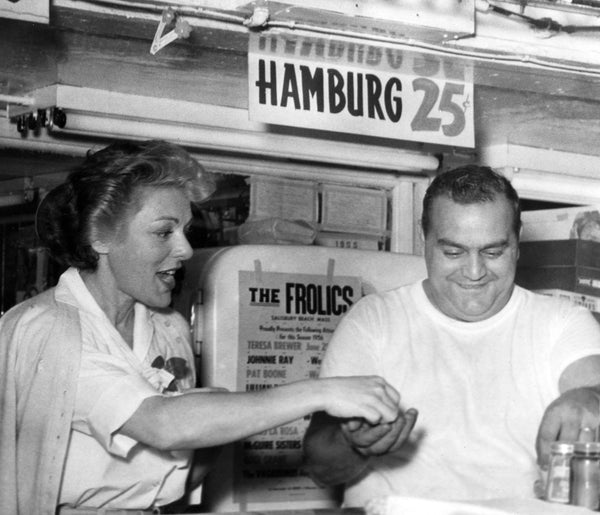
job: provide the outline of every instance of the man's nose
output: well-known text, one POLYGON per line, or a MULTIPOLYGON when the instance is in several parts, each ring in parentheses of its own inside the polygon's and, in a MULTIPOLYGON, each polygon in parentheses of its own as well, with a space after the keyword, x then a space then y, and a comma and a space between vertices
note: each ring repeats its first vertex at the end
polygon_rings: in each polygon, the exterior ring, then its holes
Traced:
POLYGON ((463 267, 463 273, 465 277, 471 280, 475 281, 480 279, 486 275, 487 271, 485 261, 478 253, 474 255, 469 255, 466 262, 463 267))

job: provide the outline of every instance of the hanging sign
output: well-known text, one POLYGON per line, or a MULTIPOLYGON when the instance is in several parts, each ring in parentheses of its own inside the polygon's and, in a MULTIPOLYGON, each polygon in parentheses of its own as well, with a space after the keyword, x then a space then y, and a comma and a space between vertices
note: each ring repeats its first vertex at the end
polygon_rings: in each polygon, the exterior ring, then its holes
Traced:
POLYGON ((251 34, 248 63, 249 69, 249 116, 252 121, 330 131, 462 147, 474 148, 473 95, 472 70, 462 61, 431 53, 412 52, 397 48, 328 39, 288 38, 280 36, 251 34))
MULTIPOLYGON (((317 377, 323 354, 335 328, 343 316, 361 296, 360 278, 355 277, 246 271, 239 271, 240 308, 239 317, 239 358, 237 389, 248 392, 274 388, 287 383, 317 377)), ((306 417, 250 437, 236 444, 235 451, 234 501, 241 503, 296 501, 330 501, 333 493, 327 489, 318 487, 302 469, 302 439, 310 418, 306 417)))
POLYGON ((50 0, 9 0, 9 2, 0 2, 0 18, 9 18, 23 21, 49 24, 50 0))

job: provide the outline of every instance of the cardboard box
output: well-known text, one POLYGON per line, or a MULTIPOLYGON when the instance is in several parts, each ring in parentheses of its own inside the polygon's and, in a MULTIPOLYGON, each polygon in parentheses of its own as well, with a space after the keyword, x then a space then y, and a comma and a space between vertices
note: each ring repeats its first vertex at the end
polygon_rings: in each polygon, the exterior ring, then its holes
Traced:
POLYGON ((559 298, 564 298, 577 305, 581 305, 591 311, 596 320, 600 321, 600 296, 585 295, 569 291, 557 289, 543 289, 534 291, 541 294, 559 298))
POLYGON ((521 286, 541 294, 564 298, 576 304, 584 306, 590 310, 596 319, 600 322, 600 242, 580 239, 565 239, 561 240, 531 241, 520 242, 520 254, 515 282, 521 286))
POLYGON ((522 212, 523 231, 520 241, 556 240, 571 239, 595 239, 600 242, 600 206, 577 206, 579 207, 556 209, 526 211, 522 212))
POLYGON ((541 294, 559 298, 563 298, 578 305, 585 307, 591 311, 594 312, 600 313, 600 296, 587 295, 559 289, 541 289, 535 291, 541 294))
POLYGON ((554 267, 518 267, 515 279, 516 284, 531 290, 554 289, 564 290, 589 295, 600 296, 600 268, 573 266, 556 266, 554 267))
POLYGON ((587 240, 573 239, 565 239, 563 240, 529 241, 521 242, 518 266, 523 267, 570 266, 580 266, 596 268, 600 268, 600 242, 587 240))

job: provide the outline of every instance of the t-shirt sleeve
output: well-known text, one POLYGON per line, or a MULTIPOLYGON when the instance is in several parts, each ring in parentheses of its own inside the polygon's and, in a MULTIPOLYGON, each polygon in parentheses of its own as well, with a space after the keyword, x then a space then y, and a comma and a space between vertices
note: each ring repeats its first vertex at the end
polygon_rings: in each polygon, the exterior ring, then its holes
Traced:
POLYGON ((373 299, 366 297, 357 302, 339 323, 327 347, 320 369, 320 377, 371 375, 378 375, 377 342, 380 334, 376 311, 372 305, 373 299))
POLYGON ((561 321, 560 327, 555 329, 557 336, 551 351, 551 371, 554 378, 557 382, 564 371, 569 365, 582 358, 594 355, 600 355, 600 326, 589 310, 580 306, 573 306, 566 303, 563 306, 563 314, 555 322, 561 321))

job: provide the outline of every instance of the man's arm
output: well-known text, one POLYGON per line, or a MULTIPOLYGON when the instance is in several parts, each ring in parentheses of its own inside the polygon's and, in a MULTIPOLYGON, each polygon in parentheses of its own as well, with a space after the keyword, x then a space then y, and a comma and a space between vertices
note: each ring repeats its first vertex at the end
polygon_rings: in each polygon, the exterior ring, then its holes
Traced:
POLYGON ((400 448, 407 439, 414 426, 418 414, 416 410, 411 408, 397 417, 394 421, 389 423, 371 424, 364 420, 355 419, 347 420, 332 417, 323 412, 314 413, 304 438, 304 454, 305 468, 316 483, 323 486, 333 486, 347 483, 360 475, 366 468, 371 456, 382 455, 400 448))
POLYGON ((323 412, 313 414, 305 435, 303 444, 305 468, 316 483, 321 486, 333 486, 345 483, 356 477, 367 467, 368 457, 360 454, 353 449, 341 430, 340 419, 333 418, 323 412))
POLYGON ((580 359, 568 366, 560 377, 559 388, 561 395, 549 405, 544 414, 539 429, 536 444, 539 464, 543 467, 547 465, 551 443, 558 440, 577 441, 581 430, 586 427, 597 429, 600 424, 600 355, 595 355, 580 359))

